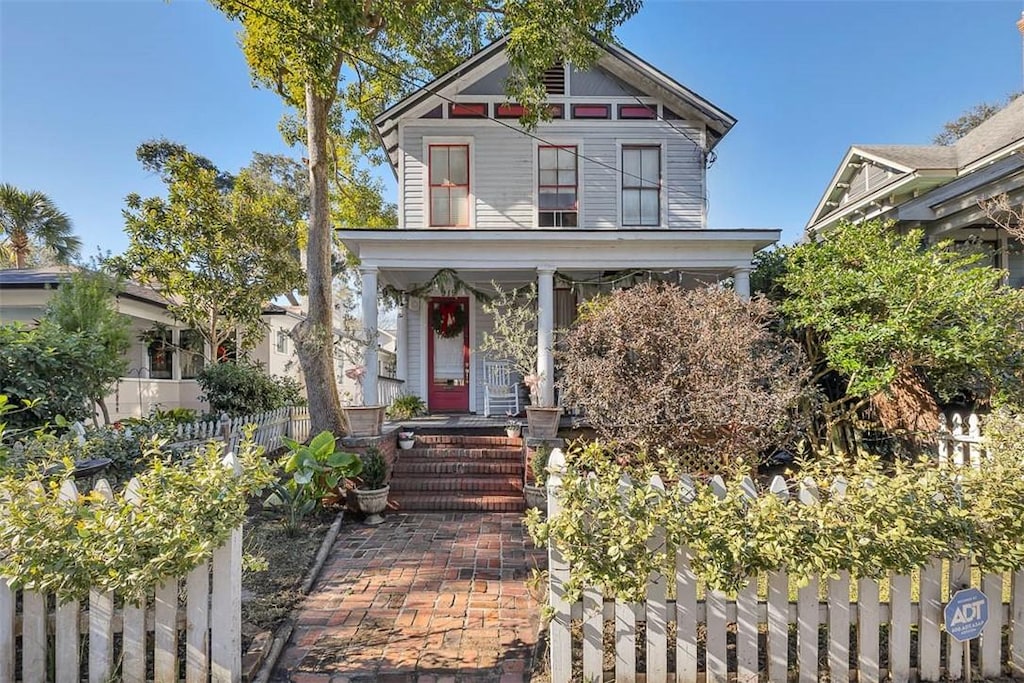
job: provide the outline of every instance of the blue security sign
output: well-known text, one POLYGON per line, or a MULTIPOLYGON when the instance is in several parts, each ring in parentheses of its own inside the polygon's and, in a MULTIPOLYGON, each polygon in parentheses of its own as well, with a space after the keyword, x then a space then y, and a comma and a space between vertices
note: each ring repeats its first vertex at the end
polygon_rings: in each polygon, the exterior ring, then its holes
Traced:
POLYGON ((968 588, 957 592, 951 598, 944 610, 945 629, 949 635, 959 642, 966 642, 979 636, 988 620, 989 614, 988 597, 977 588, 968 588))

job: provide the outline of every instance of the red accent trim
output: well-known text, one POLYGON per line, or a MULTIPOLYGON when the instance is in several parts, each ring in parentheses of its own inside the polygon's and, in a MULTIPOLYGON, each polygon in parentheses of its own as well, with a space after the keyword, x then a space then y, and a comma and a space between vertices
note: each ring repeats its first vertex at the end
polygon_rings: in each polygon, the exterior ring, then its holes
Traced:
POLYGON ((575 119, 606 119, 610 118, 610 106, 606 104, 581 104, 572 106, 572 117, 575 119))
POLYGON ((549 113, 552 118, 556 119, 560 119, 564 118, 564 105, 560 104, 548 104, 549 109, 549 113))
POLYGON ((496 104, 495 117, 498 118, 520 118, 525 112, 525 107, 520 104, 496 104))
POLYGON ((449 103, 449 118, 487 118, 488 105, 485 103, 449 103))
POLYGON ((428 341, 427 345, 428 357, 427 395, 428 409, 432 412, 469 412, 469 376, 470 350, 469 343, 470 328, 469 301, 468 297, 436 297, 428 300, 426 333, 428 341), (435 309, 454 305, 463 305, 467 321, 463 331, 463 356, 464 380, 461 385, 443 385, 434 383, 434 347, 436 336, 430 325, 435 309))
POLYGON ((469 222, 470 170, 469 166, 470 162, 469 145, 465 144, 439 144, 437 145, 429 145, 428 152, 428 194, 427 201, 429 209, 429 226, 434 227, 469 227, 469 222), (431 183, 431 167, 434 148, 464 148, 466 152, 466 181, 464 185, 449 183, 435 185, 431 183), (450 201, 451 203, 450 188, 466 188, 466 209, 465 213, 466 223, 458 224, 450 223, 436 223, 433 214, 433 188, 447 188, 449 196, 449 220, 451 216, 450 201))
POLYGON ((619 105, 618 116, 621 119, 657 119, 657 105, 619 105))

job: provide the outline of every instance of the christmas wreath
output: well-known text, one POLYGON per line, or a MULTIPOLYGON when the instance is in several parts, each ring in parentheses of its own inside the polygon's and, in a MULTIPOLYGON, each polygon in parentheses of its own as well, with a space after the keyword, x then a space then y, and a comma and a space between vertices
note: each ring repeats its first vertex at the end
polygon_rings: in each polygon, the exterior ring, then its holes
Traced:
POLYGON ((442 302, 432 309, 431 318, 431 326, 434 332, 444 338, 455 338, 463 333, 467 320, 467 314, 464 306, 456 302, 442 302))

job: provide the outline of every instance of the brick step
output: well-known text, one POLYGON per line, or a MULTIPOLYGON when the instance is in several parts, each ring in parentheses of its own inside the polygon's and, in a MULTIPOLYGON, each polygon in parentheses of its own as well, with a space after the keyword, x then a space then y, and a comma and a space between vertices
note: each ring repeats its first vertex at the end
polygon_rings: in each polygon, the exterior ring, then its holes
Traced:
POLYGON ((399 511, 471 511, 494 512, 522 512, 526 509, 523 496, 499 495, 446 494, 400 494, 392 496, 392 501, 399 511))
POLYGON ((407 460, 424 459, 435 460, 440 458, 451 459, 476 460, 522 460, 522 453, 521 449, 505 448, 466 448, 442 447, 416 448, 399 451, 398 461, 407 460))
POLYGON ((522 476, 524 469, 522 461, 502 460, 483 460, 469 461, 440 458, 408 459, 400 458, 395 464, 393 474, 397 477, 404 475, 442 476, 517 475, 522 476))
POLYGON ((521 449, 522 443, 521 437, 510 438, 503 436, 449 435, 416 434, 416 444, 427 444, 433 446, 441 445, 452 447, 479 448, 507 446, 521 449))
POLYGON ((511 475, 482 477, 469 477, 465 476, 443 477, 436 476, 422 477, 397 475, 391 480, 391 490, 397 492, 467 492, 481 494, 522 495, 522 476, 511 475))

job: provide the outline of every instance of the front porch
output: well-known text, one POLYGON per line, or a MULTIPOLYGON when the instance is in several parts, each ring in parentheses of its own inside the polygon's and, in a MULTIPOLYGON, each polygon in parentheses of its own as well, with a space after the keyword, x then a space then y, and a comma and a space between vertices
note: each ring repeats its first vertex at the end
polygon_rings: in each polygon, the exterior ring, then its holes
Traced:
MULTIPOLYGON (((484 417, 484 362, 506 360, 488 357, 480 351, 484 333, 493 331, 492 318, 486 314, 476 293, 493 291, 492 282, 509 289, 535 283, 537 290, 537 374, 540 378, 539 395, 544 405, 556 405, 554 352, 555 330, 572 322, 577 305, 595 295, 628 286, 638 277, 659 278, 690 287, 729 281, 740 296, 749 296, 749 275, 753 253, 777 241, 778 230, 647 230, 613 231, 558 230, 343 230, 338 234, 349 249, 361 259, 363 325, 369 330, 377 328, 379 290, 386 285, 401 294, 398 316, 396 373, 408 393, 422 397, 431 412, 451 412, 484 417), (465 306, 461 354, 453 336, 440 335, 431 318, 441 300, 465 306), (461 288, 456 291, 422 291, 441 269, 455 272, 461 288)), ((367 349, 363 396, 378 395, 376 348, 367 349)), ((504 426, 504 410, 490 419, 481 419, 481 427, 504 426)), ((447 416, 430 418, 448 420, 447 416)))

